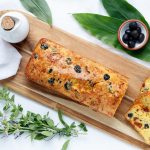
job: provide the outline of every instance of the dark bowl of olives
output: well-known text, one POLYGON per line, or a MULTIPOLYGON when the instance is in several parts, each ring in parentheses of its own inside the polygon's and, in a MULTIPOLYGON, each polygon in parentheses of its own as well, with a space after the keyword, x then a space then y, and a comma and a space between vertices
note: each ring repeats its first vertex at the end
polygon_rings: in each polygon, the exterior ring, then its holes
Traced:
POLYGON ((149 31, 147 27, 144 23, 139 20, 131 19, 133 20, 128 20, 124 22, 123 22, 118 31, 118 39, 120 43, 125 49, 132 50, 138 50, 145 46, 148 41, 149 37, 149 31))

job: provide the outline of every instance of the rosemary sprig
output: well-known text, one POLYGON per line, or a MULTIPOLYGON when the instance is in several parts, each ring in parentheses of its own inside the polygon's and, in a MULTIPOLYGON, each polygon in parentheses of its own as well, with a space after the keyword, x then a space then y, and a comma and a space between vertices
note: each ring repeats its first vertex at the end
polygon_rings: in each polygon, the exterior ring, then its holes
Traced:
POLYGON ((87 131, 86 127, 82 122, 80 125, 76 125, 75 121, 70 125, 64 121, 61 111, 58 111, 58 115, 60 122, 63 126, 64 127, 59 127, 58 128, 59 124, 55 124, 53 120, 49 117, 49 113, 43 116, 39 114, 34 113, 30 111, 26 113, 23 112, 23 109, 21 105, 16 105, 14 100, 16 96, 12 95, 11 97, 11 93, 6 88, 2 88, 1 90, 0 88, 0 101, 4 103, 1 104, 4 104, 3 110, 0 110, 0 134, 2 134, 6 136, 13 134, 15 135, 15 138, 17 138, 23 134, 26 133, 30 136, 32 140, 36 140, 51 139, 57 135, 60 136, 65 136, 69 137, 74 136, 72 137, 77 136, 80 134, 82 134, 87 131))

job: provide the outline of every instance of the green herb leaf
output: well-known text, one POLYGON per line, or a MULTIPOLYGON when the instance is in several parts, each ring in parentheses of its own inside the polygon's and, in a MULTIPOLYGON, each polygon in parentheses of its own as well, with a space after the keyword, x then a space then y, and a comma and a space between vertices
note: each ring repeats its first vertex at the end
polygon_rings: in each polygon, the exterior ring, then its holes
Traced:
POLYGON ((113 17, 125 20, 133 19, 137 19, 142 21, 143 22, 149 27, 149 26, 147 22, 141 13, 134 7, 125 0, 101 0, 103 4, 104 7, 110 16, 113 17))
POLYGON ((74 18, 79 22, 82 27, 97 38, 110 45, 121 50, 123 50, 130 55, 136 58, 146 61, 150 61, 150 39, 146 46, 142 49, 138 51, 130 51, 123 48, 118 41, 117 37, 117 33, 120 26, 124 21, 116 18, 104 16, 96 14, 82 13, 76 13, 78 14, 73 14, 74 18))
POLYGON ((39 114, 38 113, 36 117, 37 121, 41 121, 42 119, 41 115, 39 114))
POLYGON ((67 150, 70 140, 67 140, 63 145, 61 150, 67 150))
POLYGON ((41 134, 46 136, 49 137, 53 135, 53 133, 49 131, 45 131, 41 132, 41 134))
POLYGON ((37 134, 35 132, 31 132, 31 141, 32 141, 36 138, 37 134))
POLYGON ((4 111, 8 111, 10 109, 10 105, 7 101, 3 109, 4 111))
POLYGON ((36 17, 45 22, 49 24, 50 25, 52 25, 52 18, 50 9, 46 1, 44 0, 20 0, 20 1, 24 7, 26 9, 30 12, 34 14, 36 17))
POLYGON ((46 138, 47 138, 47 136, 40 134, 36 134, 34 138, 36 140, 42 140, 46 138))
POLYGON ((50 127, 54 127, 54 121, 52 119, 48 118, 46 121, 47 123, 50 127))
POLYGON ((73 128, 71 129, 76 128, 76 125, 74 121, 70 126, 70 128, 73 128))
POLYGON ((82 122, 79 126, 83 131, 87 132, 88 131, 85 124, 83 123, 82 122))
POLYGON ((63 119, 62 113, 59 109, 58 114, 58 116, 60 121, 64 126, 64 127, 68 128, 69 126, 63 119))
POLYGON ((0 110, 0 117, 3 117, 3 114, 0 110))

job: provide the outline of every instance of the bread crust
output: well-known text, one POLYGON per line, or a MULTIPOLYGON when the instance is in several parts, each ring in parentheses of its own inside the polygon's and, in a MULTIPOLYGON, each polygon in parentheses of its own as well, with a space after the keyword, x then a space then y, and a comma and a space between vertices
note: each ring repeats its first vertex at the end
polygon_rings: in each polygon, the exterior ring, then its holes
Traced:
POLYGON ((128 111, 125 116, 126 118, 136 130, 144 139, 146 143, 150 145, 150 78, 149 78, 145 80, 144 84, 143 84, 139 95, 136 100, 135 100, 133 105, 132 105, 128 111))
POLYGON ((103 113, 111 117, 114 115, 127 89, 128 85, 128 79, 124 76, 112 70, 107 68, 102 65, 83 57, 75 53, 52 41, 42 38, 38 43, 35 48, 31 57, 27 65, 25 73, 27 78, 32 81, 44 87, 49 90, 55 91, 56 93, 60 93, 65 96, 83 105, 85 105, 96 111, 103 113))

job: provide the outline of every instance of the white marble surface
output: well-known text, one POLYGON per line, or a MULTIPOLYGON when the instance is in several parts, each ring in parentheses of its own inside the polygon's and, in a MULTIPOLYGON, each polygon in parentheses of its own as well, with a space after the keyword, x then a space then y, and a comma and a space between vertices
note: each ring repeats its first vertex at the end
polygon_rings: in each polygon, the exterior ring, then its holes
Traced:
MULTIPOLYGON (((98 13, 106 15, 106 13, 99 0, 46 0, 51 8, 53 16, 53 24, 58 27, 64 30, 80 37, 89 41, 97 44, 107 48, 112 51, 139 63, 141 63, 149 67, 150 64, 134 59, 121 52, 119 52, 102 43, 98 40, 86 33, 77 23, 70 14, 77 12, 81 12, 98 13)), ((87 135, 72 139, 70 144, 68 150, 85 150, 83 149, 90 150, 121 150, 135 150, 139 149, 109 134, 101 130, 97 130, 97 129, 93 127, 88 125, 88 133, 87 135)), ((31 142, 28 137, 24 136, 16 140, 11 136, 9 137, 0 139, 1 150, 30 150, 60 150, 62 145, 66 139, 57 137, 51 141, 37 141, 31 142)), ((51 116, 56 122, 58 121, 56 112, 29 99, 25 97, 19 95, 15 92, 16 98, 16 102, 19 103, 27 110, 43 114, 47 113, 48 110, 51 116)), ((147 20, 150 20, 149 10, 150 6, 150 2, 147 0, 133 0, 129 2, 131 3, 143 13, 147 20)), ((6 0, 0 0, 0 10, 9 9, 16 9, 25 11, 18 0, 12 0, 14 1, 6 0)), ((73 121, 70 117, 64 117, 69 122, 73 121)))

